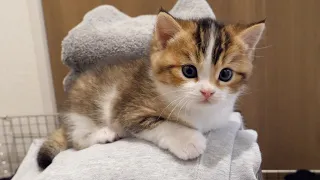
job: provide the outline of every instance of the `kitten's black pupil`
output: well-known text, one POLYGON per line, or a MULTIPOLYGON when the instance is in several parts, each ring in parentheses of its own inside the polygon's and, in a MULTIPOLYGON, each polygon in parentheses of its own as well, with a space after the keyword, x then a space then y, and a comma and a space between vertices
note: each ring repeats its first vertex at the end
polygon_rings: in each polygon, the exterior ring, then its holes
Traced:
POLYGON ((185 77, 189 78, 193 78, 197 77, 197 71, 196 67, 195 67, 192 65, 186 65, 182 67, 182 71, 185 77))
POLYGON ((230 80, 231 79, 233 75, 233 71, 231 69, 227 68, 223 69, 222 69, 219 76, 219 80, 226 82, 230 80))
POLYGON ((193 69, 191 68, 189 68, 186 70, 187 74, 193 74, 193 69))

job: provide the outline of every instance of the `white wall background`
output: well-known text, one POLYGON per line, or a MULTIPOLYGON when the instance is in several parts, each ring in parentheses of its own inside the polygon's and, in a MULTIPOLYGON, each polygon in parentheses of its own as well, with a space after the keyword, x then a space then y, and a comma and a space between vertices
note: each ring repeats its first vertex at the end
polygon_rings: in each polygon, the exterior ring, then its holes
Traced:
POLYGON ((41 4, 41 0, 0 0, 0 116, 7 115, 27 115, 53 113, 56 111, 49 59, 48 54, 44 23, 41 4))

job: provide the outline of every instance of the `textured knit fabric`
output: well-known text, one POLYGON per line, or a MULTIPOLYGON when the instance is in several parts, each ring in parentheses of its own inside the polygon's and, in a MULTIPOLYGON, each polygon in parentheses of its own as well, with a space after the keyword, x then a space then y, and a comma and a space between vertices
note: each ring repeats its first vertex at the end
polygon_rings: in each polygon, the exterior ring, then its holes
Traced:
MULTIPOLYGON (((154 15, 144 15, 136 17, 130 17, 112 6, 107 5, 103 5, 92 10, 85 15, 82 22, 72 29, 64 39, 62 43, 62 62, 70 68, 70 72, 64 80, 64 87, 66 91, 75 78, 82 72, 91 67, 100 63, 107 63, 112 64, 121 61, 131 60, 144 57, 148 54, 149 44, 153 30, 156 16, 154 15)), ((215 17, 208 3, 204 0, 179 0, 170 12, 173 16, 183 19, 196 19, 208 17, 215 18, 215 17)))
POLYGON ((208 141, 207 148, 204 154, 195 160, 187 161, 178 159, 170 153, 150 143, 140 140, 131 138, 120 140, 110 144, 96 145, 80 151, 68 150, 60 153, 46 170, 40 173, 38 169, 35 161, 37 150, 42 143, 38 140, 34 142, 28 154, 13 180, 28 180, 32 179, 41 180, 119 180, 153 180, 221 180, 254 180, 261 163, 261 155, 256 141, 257 135, 255 131, 251 130, 241 130, 240 128, 242 121, 241 116, 235 113, 224 128, 219 129, 206 134, 208 141))

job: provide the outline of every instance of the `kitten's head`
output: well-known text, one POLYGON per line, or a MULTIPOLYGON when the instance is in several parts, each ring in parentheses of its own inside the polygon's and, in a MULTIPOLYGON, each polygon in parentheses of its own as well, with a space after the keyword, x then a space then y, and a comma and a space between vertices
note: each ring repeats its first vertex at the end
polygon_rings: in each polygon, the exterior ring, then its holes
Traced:
POLYGON ((170 101, 176 100, 176 102, 186 101, 201 105, 211 105, 235 99, 244 88, 252 71, 252 56, 254 49, 260 38, 265 27, 264 21, 247 25, 236 24, 234 25, 224 25, 212 19, 190 20, 189 21, 177 19, 165 12, 160 12, 157 17, 151 49, 151 61, 152 73, 155 79, 158 90, 165 97, 170 101))

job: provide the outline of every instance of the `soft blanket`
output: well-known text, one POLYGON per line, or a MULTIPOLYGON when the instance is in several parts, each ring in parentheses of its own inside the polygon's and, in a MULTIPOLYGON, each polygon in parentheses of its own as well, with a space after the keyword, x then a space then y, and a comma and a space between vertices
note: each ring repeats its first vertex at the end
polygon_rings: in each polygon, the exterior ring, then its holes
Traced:
MULTIPOLYGON (((110 63, 108 64, 145 57, 148 53, 149 43, 153 31, 156 15, 144 15, 136 17, 130 17, 112 6, 108 5, 104 5, 98 7, 87 13, 84 17, 82 22, 72 29, 64 39, 62 43, 62 62, 70 68, 70 72, 64 80, 64 87, 66 91, 72 82, 78 75, 78 74, 99 63, 110 63)), ((215 18, 215 17, 208 3, 204 0, 179 0, 176 4, 169 12, 174 16, 183 19, 195 19, 207 17, 215 18)))
POLYGON ((58 154, 51 165, 44 171, 40 173, 37 167, 36 160, 36 154, 42 142, 41 140, 34 141, 26 157, 13 180, 28 180, 32 179, 41 180, 108 180, 116 179, 123 180, 164 180, 233 180, 253 180, 257 179, 256 175, 259 169, 261 161, 260 151, 257 142, 257 133, 252 130, 245 130, 241 129, 242 123, 242 118, 240 113, 233 113, 230 117, 226 126, 218 130, 213 131, 207 134, 208 142, 206 151, 202 156, 194 160, 186 161, 178 159, 170 153, 157 147, 150 143, 136 139, 123 139, 110 144, 96 145, 80 151, 75 151, 71 149, 58 154))

